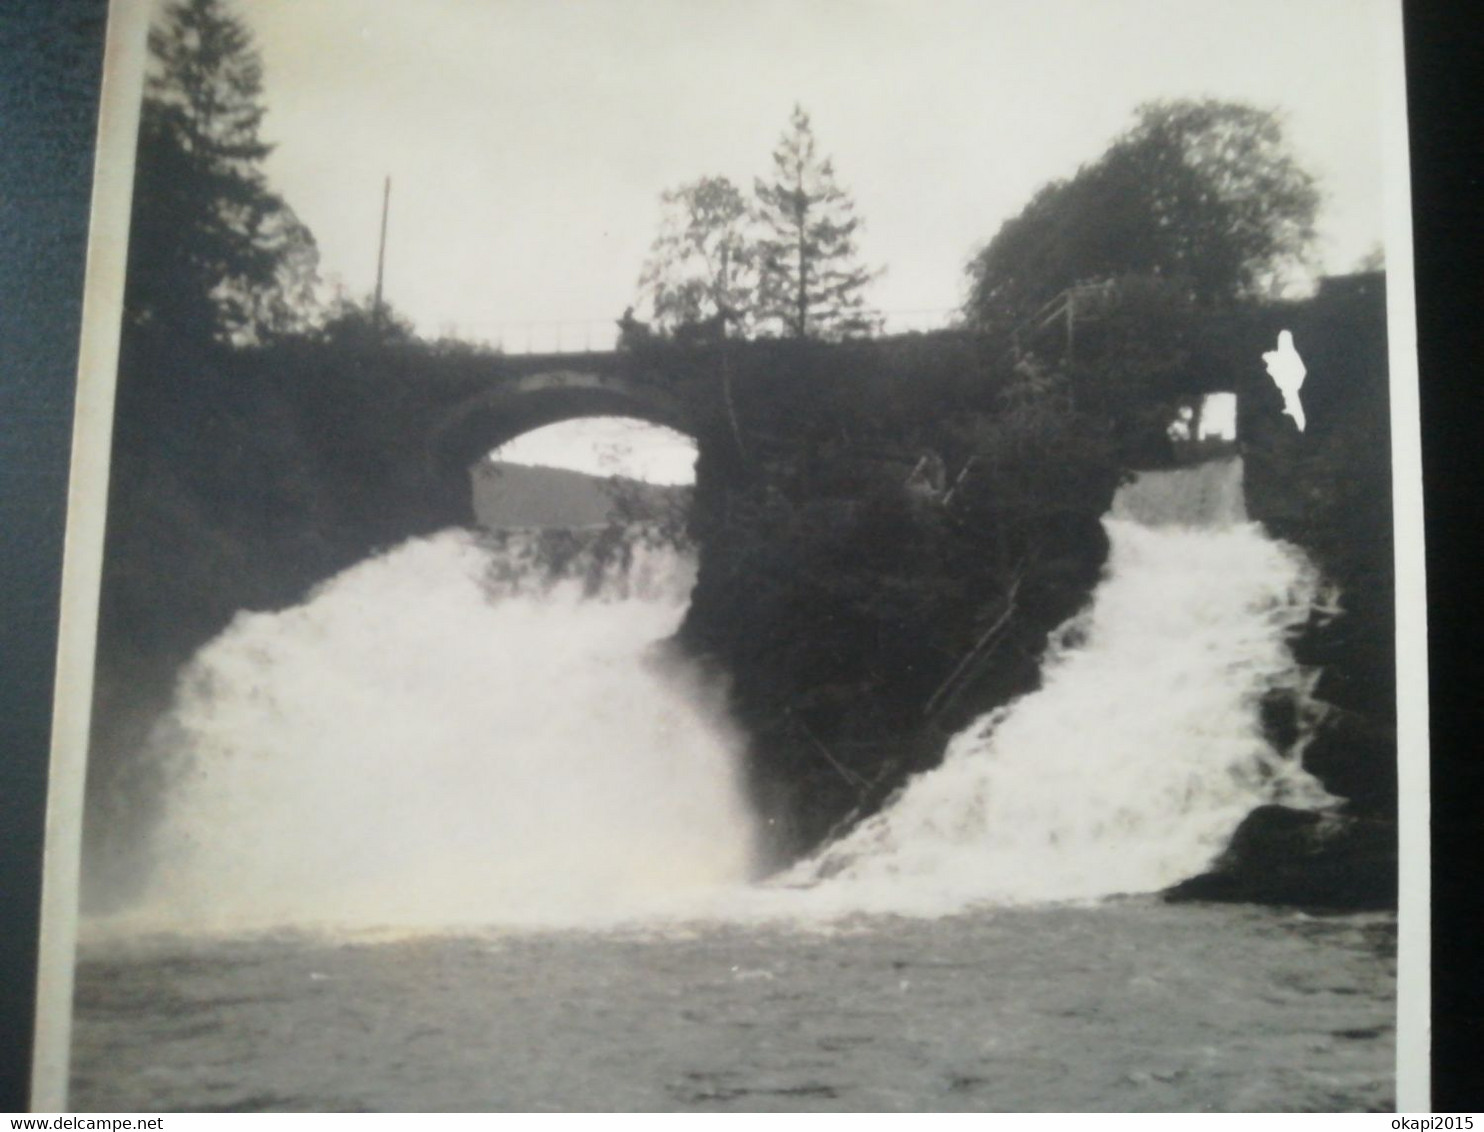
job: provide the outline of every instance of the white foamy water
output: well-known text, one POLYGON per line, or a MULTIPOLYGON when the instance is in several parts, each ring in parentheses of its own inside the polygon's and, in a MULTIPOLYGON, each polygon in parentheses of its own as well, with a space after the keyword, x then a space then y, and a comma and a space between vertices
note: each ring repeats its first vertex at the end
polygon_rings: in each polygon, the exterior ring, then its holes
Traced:
MULTIPOLYGON (((674 631, 688 601, 693 566, 672 549, 635 545, 629 568, 602 579, 592 597, 581 580, 543 581, 529 541, 494 547, 465 532, 450 532, 404 545, 335 577, 298 609, 241 617, 195 658, 182 681, 174 711, 157 732, 158 753, 176 765, 150 893, 132 919, 152 927, 226 930, 281 925, 363 926, 581 922, 662 907, 682 895, 751 877, 754 835, 738 782, 740 745, 685 665, 656 656, 651 645, 674 631)), ((578 572, 593 573, 592 560, 579 555, 578 572)))
POLYGON ((1259 712, 1264 693, 1283 688, 1304 696, 1311 678, 1292 660, 1286 638, 1308 618, 1319 592, 1316 571, 1298 549, 1273 541, 1243 516, 1239 462, 1147 475, 1123 490, 1105 524, 1113 548, 1091 606, 1055 633, 1045 659, 1042 689, 982 718, 952 741, 942 766, 913 780, 886 809, 783 879, 787 884, 812 886, 809 902, 834 908, 937 915, 978 903, 1028 903, 1157 891, 1208 867, 1247 812, 1266 801, 1313 807, 1334 800, 1294 761, 1277 753, 1263 736, 1259 712))
POLYGON ((1286 642, 1319 600, 1319 577, 1303 555, 1244 520, 1239 461, 1144 476, 1121 492, 1106 523, 1112 553, 1089 607, 1052 635, 1039 691, 983 717, 952 741, 941 766, 912 780, 882 812, 764 887, 751 887, 758 837, 740 785, 745 746, 689 664, 655 651, 683 616, 693 576, 689 559, 636 537, 622 569, 578 552, 554 583, 529 538, 483 539, 457 531, 410 543, 337 576, 298 609, 242 617, 195 658, 156 743, 175 780, 149 897, 129 919, 151 927, 220 930, 288 925, 358 927, 794 918, 814 922, 862 911, 938 916, 976 905, 1051 902, 1155 891, 1205 870, 1251 808, 1272 801, 1311 807, 1331 801, 1315 781, 1264 739, 1259 715, 1262 696, 1278 688, 1305 697, 1311 677, 1294 663, 1286 642))

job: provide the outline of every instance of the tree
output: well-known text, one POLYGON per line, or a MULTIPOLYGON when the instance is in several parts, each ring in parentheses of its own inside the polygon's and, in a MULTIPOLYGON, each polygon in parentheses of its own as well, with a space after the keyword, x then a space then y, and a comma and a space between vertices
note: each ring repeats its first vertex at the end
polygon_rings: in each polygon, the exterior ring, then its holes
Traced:
POLYGON ((1289 269, 1303 262, 1312 244, 1319 197, 1314 181, 1288 154, 1277 113, 1234 103, 1203 100, 1149 103, 1139 108, 1135 125, 1116 140, 1102 157, 1067 180, 1045 185, 1018 216, 1006 222, 988 246, 970 263, 971 291, 966 313, 981 325, 1004 315, 1024 315, 1071 285, 1132 275, 1158 276, 1183 289, 1193 301, 1207 305, 1271 292, 1289 269))
POLYGON ((667 332, 714 323, 722 333, 746 333, 752 320, 757 288, 755 248, 749 232, 750 210, 740 190, 726 177, 710 176, 663 193, 661 226, 639 280, 640 294, 649 300, 655 323, 667 332))
POLYGON ((150 60, 142 109, 125 307, 131 324, 194 339, 233 342, 250 341, 304 325, 311 302, 317 256, 313 238, 283 200, 268 187, 261 165, 273 148, 262 140, 262 65, 248 29, 228 12, 221 0, 176 0, 148 36, 150 60))
POLYGON ((867 330, 870 324, 863 302, 864 287, 879 275, 859 263, 855 236, 860 226, 851 197, 837 185, 831 160, 819 158, 808 115, 796 104, 789 127, 773 154, 774 180, 755 182, 758 219, 763 230, 758 245, 760 273, 757 314, 760 321, 773 321, 785 335, 796 337, 837 337, 867 330))
POLYGON ((418 341, 414 323, 383 300, 378 308, 373 297, 367 296, 359 302, 340 295, 329 304, 312 333, 314 339, 340 347, 376 349, 390 344, 407 345, 418 341))

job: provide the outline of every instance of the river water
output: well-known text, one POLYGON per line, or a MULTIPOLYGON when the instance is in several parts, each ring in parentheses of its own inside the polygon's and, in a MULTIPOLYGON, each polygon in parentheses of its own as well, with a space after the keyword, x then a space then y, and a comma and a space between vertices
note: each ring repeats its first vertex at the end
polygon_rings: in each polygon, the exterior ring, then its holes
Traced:
POLYGON ((692 569, 684 555, 635 537, 617 564, 577 555, 556 569, 536 539, 449 533, 410 543, 339 576, 294 611, 241 617, 193 661, 150 751, 171 781, 149 886, 136 906, 85 922, 78 971, 71 1105, 84 1110, 410 1109, 759 1111, 1388 1109, 1393 1099, 1395 919, 1385 915, 1323 917, 1247 906, 1167 906, 1154 893, 1205 868, 1252 807, 1271 801, 1318 808, 1334 800, 1262 736, 1257 703, 1274 687, 1303 696, 1313 676, 1294 665, 1285 640, 1326 596, 1305 558, 1243 520, 1237 462, 1144 478, 1114 504, 1109 567, 1088 609, 1052 636, 1040 691, 980 720, 952 741, 942 767, 915 778, 881 814, 781 876, 759 877, 768 830, 749 815, 738 776, 746 741, 727 723, 723 694, 658 645, 683 615, 692 569))

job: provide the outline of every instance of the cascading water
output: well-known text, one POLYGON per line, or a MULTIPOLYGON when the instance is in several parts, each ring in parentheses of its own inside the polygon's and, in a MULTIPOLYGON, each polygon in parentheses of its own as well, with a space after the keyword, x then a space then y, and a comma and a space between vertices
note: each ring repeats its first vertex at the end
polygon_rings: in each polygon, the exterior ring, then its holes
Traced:
POLYGON ((1274 750, 1262 733, 1259 704, 1267 692, 1284 689, 1304 699, 1311 681, 1288 652, 1287 637, 1309 617, 1321 595, 1318 574, 1300 550, 1269 539, 1258 525, 1245 522, 1239 460, 1144 475, 1121 491, 1105 524, 1111 543, 1110 560, 1090 606, 1052 635, 1040 690, 980 719, 951 742, 942 766, 913 780, 885 810, 782 878, 785 884, 810 886, 809 902, 834 908, 939 915, 971 904, 1052 901, 1156 891, 1205 869, 1253 807, 1274 800, 1305 808, 1334 801, 1299 765, 1274 750))
POLYGON ((1039 691, 982 718, 952 741, 941 766, 912 780, 885 810, 763 888, 750 889, 758 839, 739 784, 743 748, 719 699, 683 660, 655 650, 681 619, 694 574, 689 558, 632 532, 609 562, 568 534, 564 566, 552 567, 553 544, 525 534, 493 539, 456 531, 412 542, 335 577, 302 606, 277 614, 242 615, 194 660, 155 742, 175 784, 158 842, 152 892, 132 919, 157 928, 605 923, 638 918, 829 917, 868 910, 934 916, 977 904, 1053 901, 1155 891, 1205 869, 1252 807, 1271 801, 1314 807, 1332 800, 1293 760, 1274 751, 1261 730, 1260 701, 1275 689, 1305 699, 1309 679, 1286 646, 1321 598, 1318 575, 1302 553, 1244 520, 1239 460, 1144 476, 1121 491, 1106 524, 1113 549, 1091 606, 1052 635, 1039 691))
POLYGON ((221 929, 316 924, 355 926, 583 922, 659 908, 679 894, 747 881, 752 876, 753 834, 738 779, 739 743, 712 697, 682 661, 655 653, 682 616, 693 580, 692 562, 673 548, 631 536, 614 564, 579 549, 554 576, 536 535, 492 539, 454 531, 408 543, 336 576, 298 609, 242 616, 195 658, 156 737, 157 754, 173 762, 168 816, 158 832, 151 892, 134 918, 153 928, 221 929))

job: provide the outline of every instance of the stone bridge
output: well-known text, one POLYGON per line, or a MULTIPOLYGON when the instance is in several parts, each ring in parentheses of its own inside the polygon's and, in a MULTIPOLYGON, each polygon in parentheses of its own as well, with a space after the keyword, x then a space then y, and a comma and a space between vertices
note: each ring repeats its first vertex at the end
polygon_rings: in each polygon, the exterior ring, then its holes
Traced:
MULTIPOLYGON (((999 388, 1015 378, 1015 356, 1003 340, 955 329, 826 342, 788 339, 734 340, 680 343, 664 339, 640 340, 632 348, 578 353, 409 355, 393 379, 397 418, 387 424, 399 449, 393 473, 405 513, 442 526, 473 521, 469 468, 486 454, 522 434, 560 421, 599 416, 626 416, 672 428, 697 440, 697 481, 770 474, 771 455, 791 447, 793 461, 840 441, 874 461, 880 448, 906 449, 914 436, 950 415, 996 408, 999 388)), ((1340 409, 1348 358, 1329 360, 1359 328, 1383 319, 1384 288, 1377 277, 1366 275, 1329 280, 1313 299, 1189 314, 1191 356, 1178 393, 1196 396, 1216 390, 1236 392, 1244 419, 1274 393, 1259 361, 1280 328, 1291 327, 1314 362, 1304 394, 1320 424, 1340 409)), ((1079 330, 1079 354, 1122 348, 1117 341, 1101 344, 1090 322, 1079 330)), ((1237 429, 1252 445, 1254 420, 1247 418, 1237 429)), ((882 452, 879 458, 892 461, 902 453, 882 452)))
POLYGON ((522 434, 547 425, 587 417, 624 416, 671 428, 697 440, 699 476, 762 458, 774 437, 792 432, 814 398, 837 396, 844 382, 866 397, 900 385, 904 376, 962 367, 979 340, 963 332, 941 332, 835 343, 768 340, 680 346, 662 341, 610 352, 473 356, 437 360, 426 387, 432 400, 414 406, 402 426, 421 435, 416 468, 409 477, 443 523, 467 523, 473 514, 468 469, 486 454, 522 434))

